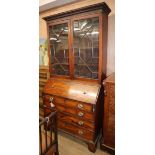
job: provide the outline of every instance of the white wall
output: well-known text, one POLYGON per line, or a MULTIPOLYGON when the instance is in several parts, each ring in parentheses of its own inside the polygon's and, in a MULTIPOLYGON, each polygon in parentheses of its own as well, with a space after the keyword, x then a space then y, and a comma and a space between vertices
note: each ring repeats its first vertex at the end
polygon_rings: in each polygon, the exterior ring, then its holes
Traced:
POLYGON ((113 14, 109 16, 108 19, 108 41, 107 45, 108 43, 107 48, 107 76, 114 72, 115 72, 115 14, 113 14))

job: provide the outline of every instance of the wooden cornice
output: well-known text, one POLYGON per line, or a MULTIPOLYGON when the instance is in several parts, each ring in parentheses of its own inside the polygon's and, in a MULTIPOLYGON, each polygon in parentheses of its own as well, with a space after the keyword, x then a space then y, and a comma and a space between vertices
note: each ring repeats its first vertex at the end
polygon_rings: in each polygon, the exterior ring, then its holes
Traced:
POLYGON ((100 3, 84 7, 68 11, 59 13, 57 14, 45 17, 43 19, 47 21, 54 20, 59 18, 63 18, 67 16, 78 14, 82 13, 96 10, 101 9, 102 9, 103 13, 105 13, 107 16, 111 11, 111 10, 105 2, 101 2, 103 3, 100 3))

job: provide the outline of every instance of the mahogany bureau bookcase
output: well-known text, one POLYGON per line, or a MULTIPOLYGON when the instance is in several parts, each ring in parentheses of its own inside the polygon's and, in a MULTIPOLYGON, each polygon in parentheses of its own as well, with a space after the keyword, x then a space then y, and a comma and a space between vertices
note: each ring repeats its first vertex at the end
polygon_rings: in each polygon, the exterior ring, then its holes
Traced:
POLYGON ((102 135, 101 144, 100 142, 101 149, 106 150, 112 154, 114 155, 115 153, 115 74, 113 73, 103 81, 104 91, 104 106, 103 123, 103 131, 102 135))
MULTIPOLYGON (((105 77, 106 73, 107 51, 106 52, 107 44, 107 33, 108 15, 111 11, 105 2, 97 4, 66 12, 61 13, 43 18, 47 22, 48 42, 49 62, 49 66, 50 78, 47 82, 44 88, 43 93, 43 101, 45 105, 55 107, 58 112, 58 129, 73 136, 82 140, 88 144, 88 149, 93 152, 95 152, 97 143, 99 138, 99 134, 101 130, 102 122, 103 88, 101 84, 102 81, 105 77)), ((48 111, 45 111, 45 115, 48 115, 48 111)))

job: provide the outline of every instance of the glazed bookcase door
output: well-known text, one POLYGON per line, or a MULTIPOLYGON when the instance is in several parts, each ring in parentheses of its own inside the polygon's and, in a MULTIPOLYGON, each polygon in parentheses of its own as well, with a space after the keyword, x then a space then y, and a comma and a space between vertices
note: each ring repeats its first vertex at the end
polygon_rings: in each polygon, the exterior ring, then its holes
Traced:
POLYGON ((81 78, 98 79, 98 75, 99 57, 99 17, 95 17, 91 18, 81 19, 73 21, 73 42, 74 60, 74 77, 78 78, 80 77, 81 78))
POLYGON ((49 35, 50 53, 50 66, 52 75, 56 76, 58 75, 65 76, 69 76, 69 50, 68 33, 68 24, 67 22, 65 23, 61 23, 54 25, 50 25, 49 28, 49 35))

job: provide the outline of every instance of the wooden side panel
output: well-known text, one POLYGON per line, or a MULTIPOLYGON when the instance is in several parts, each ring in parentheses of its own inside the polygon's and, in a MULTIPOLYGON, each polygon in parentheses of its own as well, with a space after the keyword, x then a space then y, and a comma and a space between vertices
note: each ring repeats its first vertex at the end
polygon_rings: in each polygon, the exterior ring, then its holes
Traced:
POLYGON ((107 96, 105 98, 105 104, 104 108, 105 106, 104 117, 105 117, 104 122, 105 120, 104 125, 104 143, 109 146, 113 148, 115 147, 115 102, 114 97, 115 91, 114 93, 115 88, 114 84, 108 84, 106 88, 106 89, 108 92, 107 96))
POLYGON ((104 110, 103 127, 103 137, 101 143, 101 148, 106 149, 114 153, 115 147, 115 90, 114 75, 111 75, 113 76, 107 78, 104 82, 104 110))
MULTIPOLYGON (((39 104, 42 105, 43 105, 43 99, 42 94, 43 96, 42 92, 43 94, 43 89, 46 83, 49 78, 49 67, 47 66, 40 66, 39 69, 39 104)), ((44 116, 44 112, 42 108, 39 108, 39 114, 40 116, 44 116)))

